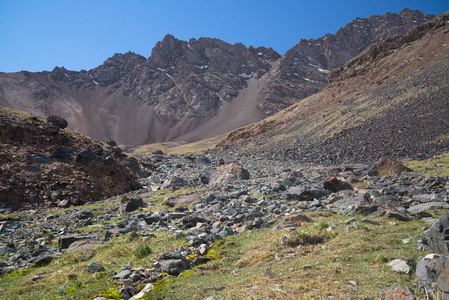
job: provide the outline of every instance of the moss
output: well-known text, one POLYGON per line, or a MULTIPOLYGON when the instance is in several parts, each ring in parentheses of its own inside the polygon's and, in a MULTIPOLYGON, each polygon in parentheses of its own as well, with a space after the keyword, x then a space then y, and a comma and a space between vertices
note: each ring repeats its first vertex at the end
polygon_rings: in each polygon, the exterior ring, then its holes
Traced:
POLYGON ((28 272, 25 270, 18 270, 14 271, 10 273, 5 275, 5 277, 11 278, 15 278, 20 277, 26 275, 27 275, 28 272))
POLYGON ((119 292, 116 288, 112 287, 111 286, 108 290, 100 292, 101 293, 91 298, 100 297, 104 297, 109 300, 110 299, 124 299, 124 298, 119 292))

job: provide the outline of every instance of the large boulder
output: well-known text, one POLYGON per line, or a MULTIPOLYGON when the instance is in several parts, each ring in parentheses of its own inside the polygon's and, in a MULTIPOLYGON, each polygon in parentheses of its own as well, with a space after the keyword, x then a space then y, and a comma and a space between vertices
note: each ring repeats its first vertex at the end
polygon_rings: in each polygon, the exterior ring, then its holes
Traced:
POLYGON ((433 223, 429 233, 429 245, 435 253, 448 256, 449 254, 449 250, 448 246, 449 240, 449 212, 444 213, 437 221, 433 223))
POLYGON ((333 177, 326 179, 323 183, 323 188, 324 188, 331 191, 335 193, 336 192, 343 190, 353 190, 353 187, 347 182, 340 180, 339 179, 335 177, 333 177))
POLYGON ((210 176, 209 185, 215 186, 224 184, 232 180, 245 179, 249 179, 250 174, 240 163, 236 162, 230 162, 232 163, 224 164, 220 165, 210 176))
POLYGON ((412 170, 406 167, 399 162, 394 160, 387 159, 383 159, 378 162, 377 162, 369 169, 368 174, 370 176, 382 176, 395 175, 400 174, 406 172, 411 172, 412 170))
POLYGON ((449 258, 445 256, 442 256, 434 254, 430 254, 425 257, 417 263, 416 272, 416 278, 419 284, 420 288, 424 290, 427 295, 433 296, 433 299, 449 299, 449 258))

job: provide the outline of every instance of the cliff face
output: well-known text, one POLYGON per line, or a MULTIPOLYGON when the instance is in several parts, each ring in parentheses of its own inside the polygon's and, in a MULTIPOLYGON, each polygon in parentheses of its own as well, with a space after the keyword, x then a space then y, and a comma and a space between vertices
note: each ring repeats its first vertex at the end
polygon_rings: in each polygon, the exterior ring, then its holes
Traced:
POLYGON ((155 45, 149 59, 134 53, 116 54, 94 70, 76 72, 67 70, 63 67, 57 67, 51 72, 31 73, 27 72, 0 74, 0 105, 44 116, 55 114, 68 119, 71 129, 101 140, 114 140, 121 144, 132 145, 175 140, 197 140, 226 132, 268 116, 307 96, 320 90, 326 81, 329 71, 341 65, 371 44, 391 35, 414 27, 433 17, 416 11, 405 10, 400 13, 355 20, 333 35, 329 34, 317 40, 302 40, 282 57, 270 48, 247 47, 240 43, 232 45, 216 39, 204 38, 181 41, 169 35, 155 45))

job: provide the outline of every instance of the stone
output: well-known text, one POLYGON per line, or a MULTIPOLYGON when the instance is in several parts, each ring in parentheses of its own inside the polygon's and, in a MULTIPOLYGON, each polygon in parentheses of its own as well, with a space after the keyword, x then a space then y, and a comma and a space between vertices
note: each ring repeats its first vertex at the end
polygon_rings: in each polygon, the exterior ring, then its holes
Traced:
POLYGON ((50 115, 46 120, 47 123, 52 123, 53 125, 62 129, 66 128, 68 126, 68 122, 63 118, 55 115, 50 115))
POLYGON ((269 277, 270 278, 275 278, 276 276, 271 270, 267 268, 265 271, 265 275, 269 277))
POLYGON ((289 200, 304 201, 312 201, 315 199, 319 199, 323 197, 325 197, 331 194, 332 193, 328 190, 319 188, 311 187, 296 186, 291 188, 286 192, 286 195, 289 200))
POLYGON ((168 259, 170 260, 166 260, 160 261, 161 268, 162 272, 167 273, 170 275, 172 275, 176 276, 188 269, 189 264, 184 260, 180 259, 168 259))
POLYGON ((36 256, 38 257, 33 257, 30 261, 30 263, 37 267, 40 267, 49 264, 53 259, 53 257, 51 256, 36 256))
POLYGON ((93 261, 92 262, 88 264, 84 270, 84 273, 90 273, 94 274, 95 273, 102 272, 106 271, 104 267, 99 263, 99 262, 93 261))
POLYGON ((392 270, 405 273, 409 273, 410 269, 410 267, 404 260, 396 259, 387 264, 392 268, 392 270))
POLYGON ((382 176, 395 175, 400 174, 406 172, 411 172, 412 170, 404 166, 400 163, 398 161, 387 159, 383 159, 378 162, 377 162, 372 166, 368 172, 369 177, 370 176, 382 176))
POLYGON ((141 291, 129 299, 131 300, 140 299, 144 297, 145 295, 146 294, 150 292, 154 289, 154 286, 150 283, 148 283, 141 291))
POLYGON ((131 270, 123 270, 114 276, 113 277, 114 280, 123 281, 125 281, 123 280, 129 278, 132 273, 131 270))
POLYGON ((424 203, 413 206, 412 205, 409 209, 408 207, 408 212, 416 214, 429 210, 442 209, 449 209, 449 203, 443 202, 427 202, 429 203, 424 203))
POLYGON ((449 254, 449 250, 447 241, 449 240, 449 212, 444 213, 436 222, 434 222, 429 232, 429 246, 435 253, 448 256, 449 254))
POLYGON ((87 239, 79 240, 71 244, 70 245, 67 249, 67 253, 82 251, 93 249, 100 247, 104 245, 104 242, 91 238, 87 239))
POLYGON ((65 236, 61 236, 58 241, 59 249, 66 249, 74 242, 80 240, 85 239, 85 237, 80 235, 69 235, 65 236))
POLYGON ((380 295, 380 299, 383 300, 417 300, 413 290, 409 287, 405 288, 399 287, 386 287, 381 291, 380 295))
POLYGON ((188 206, 201 202, 201 200, 198 195, 199 194, 190 194, 192 195, 187 195, 179 196, 172 198, 167 198, 163 200, 163 204, 165 204, 171 207, 182 206, 188 206))
POLYGON ((125 206, 125 212, 132 212, 138 210, 139 208, 143 208, 147 206, 146 205, 143 200, 143 199, 139 197, 140 198, 132 198, 128 200, 125 206))
POLYGON ((163 189, 167 188, 171 188, 178 189, 189 185, 189 183, 187 181, 180 177, 175 177, 171 178, 167 178, 164 182, 162 186, 163 189))
POLYGON ((288 216, 283 219, 280 223, 275 226, 272 230, 280 230, 290 228, 297 228, 301 226, 304 222, 314 222, 313 220, 302 214, 298 214, 296 215, 288 216))
POLYGON ((363 218, 359 221, 361 222, 370 224, 374 225, 378 225, 380 224, 379 221, 371 219, 365 218, 363 218))
POLYGON ((88 149, 83 149, 75 155, 75 162, 80 163, 87 163, 95 159, 96 157, 95 153, 92 150, 88 149))
POLYGON ((213 186, 222 185, 232 180, 243 179, 249 179, 250 175, 248 171, 238 162, 231 162, 231 163, 220 165, 210 176, 209 185, 213 186))
POLYGON ((323 188, 324 188, 331 191, 335 193, 342 190, 353 190, 353 187, 347 182, 342 181, 335 177, 333 177, 326 179, 323 183, 323 188))

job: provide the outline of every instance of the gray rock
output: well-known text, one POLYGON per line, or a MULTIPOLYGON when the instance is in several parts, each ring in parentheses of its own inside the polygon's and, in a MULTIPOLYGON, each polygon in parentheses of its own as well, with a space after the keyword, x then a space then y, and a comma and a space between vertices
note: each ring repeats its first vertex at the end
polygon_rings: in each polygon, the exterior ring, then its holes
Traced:
POLYGON ((379 221, 373 219, 363 218, 359 221, 366 223, 374 225, 379 225, 379 221))
POLYGON ((392 270, 405 273, 409 273, 410 269, 410 267, 405 261, 398 259, 396 259, 392 261, 388 264, 392 269, 392 270))
POLYGON ((449 251, 447 242, 449 239, 449 212, 444 213, 436 222, 434 222, 429 232, 429 246, 435 253, 443 255, 449 255, 449 251))
POLYGON ((162 272, 172 275, 176 276, 183 272, 189 268, 189 264, 185 260, 179 259, 168 259, 170 260, 166 260, 160 261, 162 272))
POLYGON ((114 280, 124 281, 122 280, 129 278, 132 273, 130 270, 123 270, 114 276, 113 277, 114 280))
POLYGON ((398 299, 405 300, 416 300, 416 298, 413 289, 409 288, 410 287, 405 288, 399 287, 387 287, 382 290, 380 295, 382 300, 394 300, 398 299))
POLYGON ((429 203, 424 203, 413 206, 408 209, 408 212, 417 214, 418 213, 423 212, 427 210, 442 209, 449 209, 449 203, 441 202, 427 202, 429 203))
POLYGON ((92 262, 88 264, 84 270, 84 273, 95 273, 102 272, 106 271, 104 267, 98 262, 92 261, 92 262))

